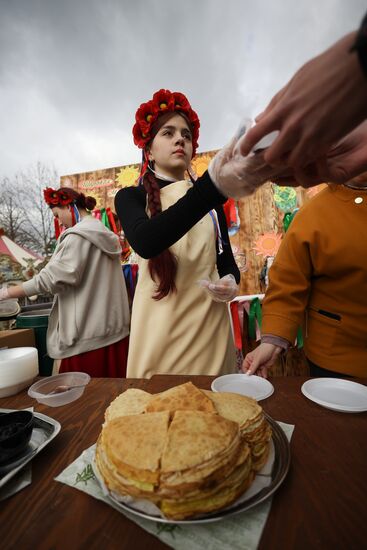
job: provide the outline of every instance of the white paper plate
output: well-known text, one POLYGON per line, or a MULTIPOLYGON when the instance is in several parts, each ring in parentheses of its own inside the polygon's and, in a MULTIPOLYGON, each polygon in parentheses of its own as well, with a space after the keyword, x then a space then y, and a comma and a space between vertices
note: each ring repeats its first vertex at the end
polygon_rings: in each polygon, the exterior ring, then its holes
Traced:
POLYGON ((236 393, 256 399, 258 401, 265 399, 274 393, 274 386, 266 379, 255 375, 237 374, 229 374, 217 378, 212 382, 211 387, 212 391, 217 392, 229 392, 236 393))
POLYGON ((334 378, 316 378, 307 381, 302 386, 301 391, 307 398, 322 406, 332 410, 343 412, 354 413, 367 411, 367 387, 361 384, 349 380, 334 378))

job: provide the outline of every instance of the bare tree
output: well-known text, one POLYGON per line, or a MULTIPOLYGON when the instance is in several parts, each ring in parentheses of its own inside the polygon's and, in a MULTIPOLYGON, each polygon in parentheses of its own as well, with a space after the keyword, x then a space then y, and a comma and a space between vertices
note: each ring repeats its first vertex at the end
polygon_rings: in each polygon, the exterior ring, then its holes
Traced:
POLYGON ((52 212, 44 200, 43 191, 46 187, 58 188, 59 180, 56 170, 38 161, 36 165, 23 172, 16 174, 12 180, 4 179, 0 187, 1 196, 0 205, 0 223, 8 236, 19 244, 41 253, 46 256, 50 254, 54 240, 54 228, 52 212))
POLYGON ((0 227, 3 228, 7 236, 14 241, 21 245, 27 245, 27 239, 23 229, 24 223, 24 209, 19 207, 18 197, 14 194, 13 189, 14 185, 12 185, 8 178, 4 178, 0 183, 0 227))

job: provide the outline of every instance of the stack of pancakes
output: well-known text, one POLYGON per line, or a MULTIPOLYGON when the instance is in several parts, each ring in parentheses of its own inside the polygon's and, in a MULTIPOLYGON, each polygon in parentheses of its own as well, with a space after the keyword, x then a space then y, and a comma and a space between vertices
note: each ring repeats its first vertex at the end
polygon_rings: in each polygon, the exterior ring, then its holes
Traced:
POLYGON ((135 389, 128 390, 116 398, 106 410, 105 421, 97 443, 96 456, 96 465, 108 489, 117 495, 149 500, 157 505, 167 518, 178 520, 221 509, 235 501, 251 484, 255 473, 266 460, 271 432, 260 407, 254 400, 235 394, 219 394, 201 391, 190 382, 155 395, 135 389))

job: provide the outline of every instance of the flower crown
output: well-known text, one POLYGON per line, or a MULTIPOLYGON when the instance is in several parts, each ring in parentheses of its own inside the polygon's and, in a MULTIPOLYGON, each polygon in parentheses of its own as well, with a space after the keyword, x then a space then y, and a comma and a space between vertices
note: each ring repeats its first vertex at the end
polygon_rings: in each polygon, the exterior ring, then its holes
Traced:
POLYGON ((200 122, 197 114, 191 107, 185 95, 179 92, 172 92, 168 90, 161 89, 154 94, 152 99, 145 103, 141 104, 136 112, 135 119, 136 121, 133 128, 134 143, 140 148, 144 149, 146 145, 150 142, 153 137, 151 133, 152 127, 160 115, 169 112, 182 112, 188 119, 192 127, 192 135, 193 157, 198 146, 198 142, 200 122))
POLYGON ((66 193, 60 190, 56 190, 51 188, 47 188, 43 190, 44 195, 44 199, 46 203, 50 206, 65 206, 73 203, 74 199, 72 198, 66 193))

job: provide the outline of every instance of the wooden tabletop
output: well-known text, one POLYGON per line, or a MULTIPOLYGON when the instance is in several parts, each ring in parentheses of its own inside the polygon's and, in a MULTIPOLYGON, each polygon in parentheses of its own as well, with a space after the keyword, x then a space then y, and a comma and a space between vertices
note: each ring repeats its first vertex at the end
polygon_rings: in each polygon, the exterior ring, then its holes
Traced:
MULTIPOLYGON (((321 407, 306 399, 301 393, 301 385, 307 379, 302 377, 279 377, 271 380, 275 388, 274 394, 260 404, 273 419, 296 425, 291 444, 291 469, 283 484, 274 496, 270 514, 261 538, 259 549, 357 549, 367 547, 367 413, 353 414, 338 413, 321 407)), ((81 398, 65 407, 52 408, 38 404, 23 392, 15 396, 0 399, 0 408, 23 408, 34 405, 35 410, 58 420, 62 426, 61 433, 32 461, 32 484, 0 504, 0 547, 4 549, 107 549, 111 548, 159 550, 167 546, 110 507, 80 491, 54 481, 54 477, 79 456, 84 449, 95 443, 101 428, 104 411, 112 399, 130 386, 155 393, 191 379, 199 388, 210 389, 211 377, 154 376, 151 380, 92 379, 81 398)))

